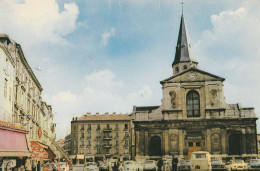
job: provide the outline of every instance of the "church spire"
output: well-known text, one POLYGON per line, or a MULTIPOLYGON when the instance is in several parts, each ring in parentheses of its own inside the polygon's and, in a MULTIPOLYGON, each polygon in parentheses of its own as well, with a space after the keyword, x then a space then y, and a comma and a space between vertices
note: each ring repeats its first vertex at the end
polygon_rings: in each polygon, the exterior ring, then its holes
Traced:
POLYGON ((191 67, 196 67, 197 63, 195 60, 194 55, 192 51, 192 47, 190 42, 187 29, 185 25, 185 22, 183 14, 182 13, 178 39, 176 49, 174 62, 172 63, 173 71, 174 75, 191 67))

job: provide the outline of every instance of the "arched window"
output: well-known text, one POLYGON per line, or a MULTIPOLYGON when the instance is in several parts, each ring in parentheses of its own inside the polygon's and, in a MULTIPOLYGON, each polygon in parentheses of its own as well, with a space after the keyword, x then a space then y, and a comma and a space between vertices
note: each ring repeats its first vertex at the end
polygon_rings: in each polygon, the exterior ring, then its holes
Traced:
POLYGON ((186 98, 187 112, 187 117, 200 117, 200 100, 198 92, 194 91, 196 90, 193 90, 189 91, 186 98))

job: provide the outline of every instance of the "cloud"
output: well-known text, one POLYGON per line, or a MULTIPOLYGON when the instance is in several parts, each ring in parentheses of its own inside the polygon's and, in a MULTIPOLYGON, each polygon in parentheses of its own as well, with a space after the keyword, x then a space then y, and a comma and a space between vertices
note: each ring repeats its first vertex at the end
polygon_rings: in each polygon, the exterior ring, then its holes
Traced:
POLYGON ((240 7, 234 10, 223 11, 216 15, 211 15, 211 20, 212 28, 203 32, 200 39, 195 46, 197 52, 197 56, 200 58, 200 66, 212 65, 211 72, 217 74, 226 78, 225 85, 225 95, 228 103, 234 103, 241 102, 243 107, 255 107, 256 114, 260 112, 260 101, 258 100, 260 93, 259 89, 260 85, 260 80, 258 74, 256 73, 260 67, 260 51, 259 47, 260 41, 260 19, 259 21, 260 11, 251 1, 245 3, 240 7))
POLYGON ((101 44, 104 44, 102 45, 107 46, 108 43, 110 38, 113 36, 114 36, 115 32, 115 29, 114 28, 110 28, 112 29, 108 32, 104 32, 101 37, 102 37, 101 44))
POLYGON ((82 84, 83 86, 79 92, 80 93, 74 93, 70 90, 58 92, 58 93, 50 95, 51 94, 46 94, 43 96, 44 100, 56 107, 54 109, 57 113, 54 119, 58 122, 63 123, 57 127, 57 133, 65 137, 65 132, 61 130, 66 130, 68 125, 71 120, 73 115, 76 116, 80 116, 87 112, 97 113, 95 112, 103 113, 108 112, 127 113, 131 113, 133 105, 149 105, 153 95, 151 88, 147 85, 144 85, 138 89, 134 92, 128 92, 127 87, 125 83, 117 79, 115 74, 110 70, 107 69, 94 72, 85 76, 82 84))
POLYGON ((14 1, 0 1, 0 32, 7 33, 13 39, 21 41, 22 44, 28 44, 32 45, 36 43, 66 43, 64 36, 69 34, 75 30, 76 26, 76 21, 79 13, 77 5, 74 3, 64 3, 64 9, 62 12, 55 0, 26 0, 22 2, 14 1))

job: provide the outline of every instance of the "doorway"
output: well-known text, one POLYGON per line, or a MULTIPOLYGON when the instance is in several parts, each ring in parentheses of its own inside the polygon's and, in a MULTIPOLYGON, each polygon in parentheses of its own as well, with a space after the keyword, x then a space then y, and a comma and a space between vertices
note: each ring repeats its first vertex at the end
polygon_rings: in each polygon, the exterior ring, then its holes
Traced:
POLYGON ((241 135, 237 134, 231 134, 229 137, 229 155, 241 155, 241 135))
POLYGON ((197 141, 189 141, 188 144, 188 159, 192 158, 191 157, 191 153, 195 151, 201 151, 202 147, 201 146, 201 142, 197 141))
POLYGON ((150 147, 149 152, 150 154, 148 155, 153 156, 161 156, 161 138, 158 136, 153 136, 150 141, 149 149, 150 147))

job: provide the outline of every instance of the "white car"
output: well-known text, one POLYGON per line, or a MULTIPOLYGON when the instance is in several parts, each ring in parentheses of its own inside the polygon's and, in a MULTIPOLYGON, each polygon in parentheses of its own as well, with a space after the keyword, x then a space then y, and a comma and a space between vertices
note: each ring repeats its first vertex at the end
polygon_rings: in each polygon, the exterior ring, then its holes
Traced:
POLYGON ((190 165, 191 165, 190 170, 193 171, 199 171, 197 170, 204 171, 210 171, 212 170, 211 161, 210 155, 209 152, 205 151, 194 151, 196 152, 192 152, 191 156, 190 165))
POLYGON ((156 161, 152 160, 146 160, 144 164, 143 170, 152 170, 157 171, 158 169, 156 161))
POLYGON ((257 171, 255 170, 260 170, 260 159, 251 159, 248 166, 248 170, 252 171, 251 170, 257 171))
POLYGON ((96 163, 94 162, 87 162, 85 166, 84 167, 84 171, 99 171, 99 169, 96 163))
POLYGON ((143 171, 143 164, 141 162, 137 162, 135 163, 136 171, 143 171))
POLYGON ((62 171, 69 171, 70 170, 68 162, 60 162, 58 163, 61 170, 62 171))
POLYGON ((135 161, 130 160, 128 161, 124 161, 121 168, 120 167, 121 171, 136 171, 135 161))
POLYGON ((227 170, 247 170, 247 165, 243 160, 239 159, 234 159, 236 160, 232 160, 230 164, 231 165, 227 165, 227 170))

